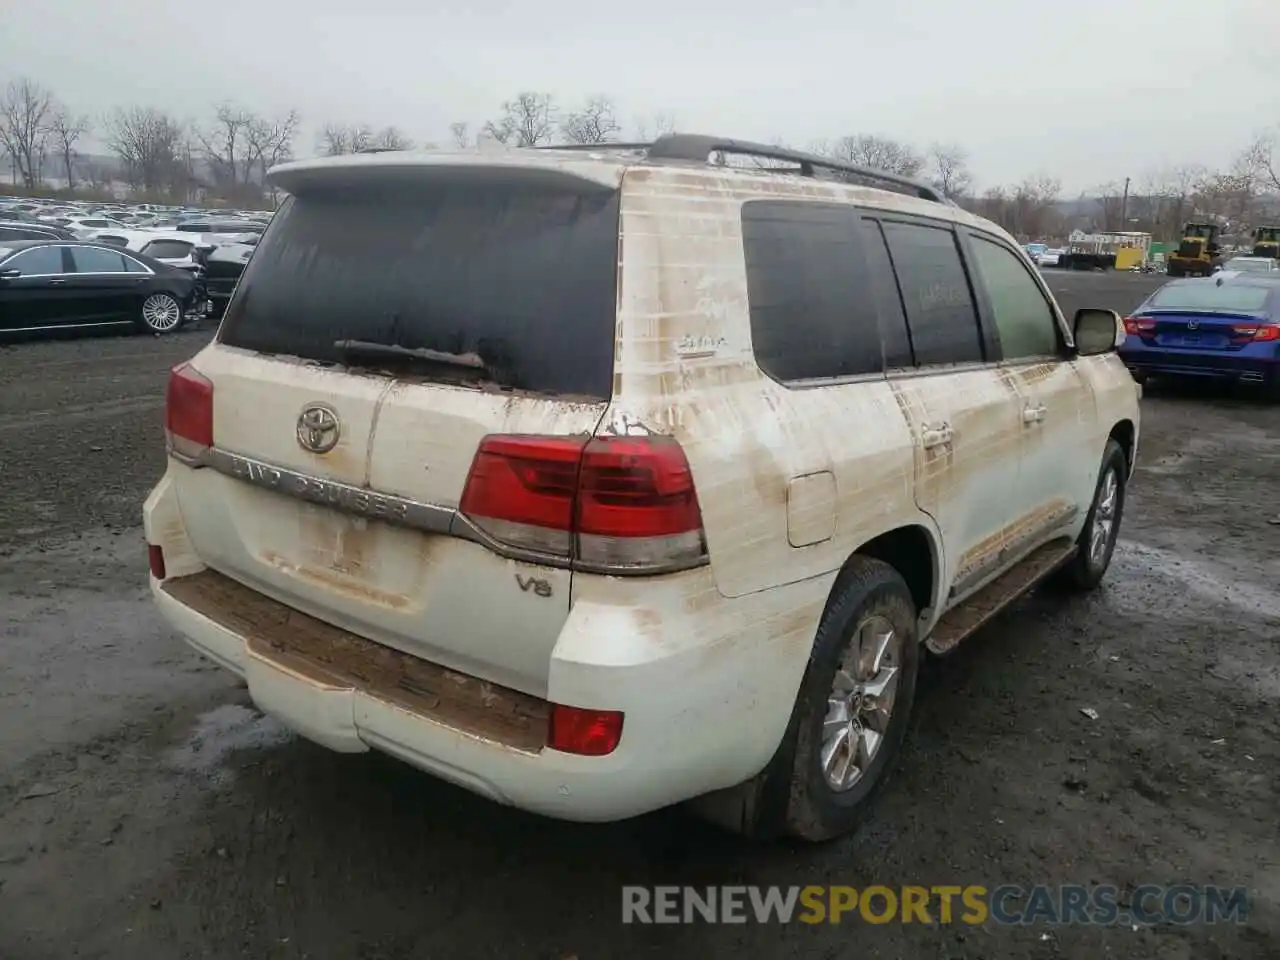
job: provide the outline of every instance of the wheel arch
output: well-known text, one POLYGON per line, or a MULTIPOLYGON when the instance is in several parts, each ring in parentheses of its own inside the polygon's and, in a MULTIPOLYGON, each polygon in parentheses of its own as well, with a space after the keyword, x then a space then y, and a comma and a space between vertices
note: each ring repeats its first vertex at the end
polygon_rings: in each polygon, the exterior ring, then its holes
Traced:
POLYGON ((824 614, 844 586, 851 565, 857 557, 869 557, 882 561, 893 568, 903 577, 914 601, 918 615, 937 610, 943 578, 943 559, 940 536, 930 520, 922 515, 918 521, 891 528, 865 541, 853 550, 840 569, 828 594, 824 614))
POLYGON ((1135 469, 1137 428, 1135 423, 1128 419, 1122 419, 1111 428, 1108 438, 1117 442, 1125 456, 1127 476, 1131 477, 1135 469))

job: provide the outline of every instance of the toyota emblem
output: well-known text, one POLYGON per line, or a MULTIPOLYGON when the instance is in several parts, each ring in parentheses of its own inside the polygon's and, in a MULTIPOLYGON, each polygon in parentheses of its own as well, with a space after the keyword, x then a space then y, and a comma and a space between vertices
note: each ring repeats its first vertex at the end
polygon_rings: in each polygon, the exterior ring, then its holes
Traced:
POLYGON ((305 405, 298 419, 296 432, 298 443, 303 449, 316 454, 322 454, 330 451, 337 445, 340 435, 340 423, 336 412, 329 406, 319 403, 305 405))

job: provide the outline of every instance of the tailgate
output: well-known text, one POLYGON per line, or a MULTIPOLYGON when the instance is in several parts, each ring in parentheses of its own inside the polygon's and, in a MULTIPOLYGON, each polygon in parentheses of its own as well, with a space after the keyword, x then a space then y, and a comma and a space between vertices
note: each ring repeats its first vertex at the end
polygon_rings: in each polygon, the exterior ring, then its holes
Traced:
POLYGON ((175 470, 182 513, 194 550, 207 565, 304 612, 407 653, 538 696, 545 696, 551 653, 569 611, 570 571, 513 560, 457 535, 456 514, 476 451, 489 433, 590 436, 601 418, 611 391, 616 294, 617 194, 596 184, 581 192, 519 183, 435 186, 430 181, 410 187, 303 194, 287 201, 250 260, 216 342, 192 364, 213 384, 214 446, 205 469, 175 470), (438 363, 441 354, 482 358, 485 372, 438 363))

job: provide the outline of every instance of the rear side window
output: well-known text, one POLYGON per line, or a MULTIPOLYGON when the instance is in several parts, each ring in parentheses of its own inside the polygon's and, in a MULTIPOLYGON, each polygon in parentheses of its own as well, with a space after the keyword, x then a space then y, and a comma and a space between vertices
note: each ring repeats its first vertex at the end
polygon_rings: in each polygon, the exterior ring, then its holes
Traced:
POLYGON ((146 255, 159 259, 183 259, 191 254, 192 244, 183 241, 173 240, 157 240, 147 244, 140 252, 146 255))
POLYGON ((120 253, 98 248, 84 247, 71 247, 72 259, 76 273, 119 273, 126 272, 124 258, 120 253))
POLYGON ((1272 289, 1266 287, 1245 285, 1219 284, 1214 281, 1168 284, 1156 293, 1147 304, 1149 308, 1165 310, 1187 309, 1232 312, 1261 312, 1264 308, 1272 289))
POLYGON ((913 223, 884 222, 884 229, 905 308, 917 365, 948 364, 982 361, 984 357, 976 309, 953 233, 950 229, 913 223))
MULTIPOLYGON (((219 334, 223 343, 262 352, 384 369, 393 362, 340 348, 343 340, 480 357, 491 380, 504 387, 532 392, 602 398, 611 397, 616 317, 619 193, 586 185, 582 191, 509 182, 467 183, 453 181, 390 187, 350 187, 337 194, 318 191, 290 198, 277 214, 244 272, 219 334)), ((442 380, 456 377, 447 370, 440 371, 442 380)))
POLYGON ((753 201, 742 205, 742 224, 753 349, 758 366, 767 374, 782 383, 881 372, 883 364, 874 293, 869 282, 868 266, 861 249, 861 226, 856 211, 846 206, 784 201, 753 201))

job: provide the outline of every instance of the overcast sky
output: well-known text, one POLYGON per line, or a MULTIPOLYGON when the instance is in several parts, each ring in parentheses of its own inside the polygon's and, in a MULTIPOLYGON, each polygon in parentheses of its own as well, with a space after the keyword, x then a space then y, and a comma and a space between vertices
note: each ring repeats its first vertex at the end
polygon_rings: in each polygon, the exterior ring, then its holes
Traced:
POLYGON ((41 81, 76 110, 96 115, 116 105, 150 105, 199 122, 219 100, 236 101, 264 113, 299 109, 306 126, 296 150, 311 153, 315 129, 327 120, 397 125, 418 140, 446 140, 451 120, 484 121, 521 88, 552 92, 564 108, 597 91, 612 96, 624 121, 661 111, 676 117, 678 129, 806 145, 816 138, 868 132, 915 142, 954 141, 966 147, 980 185, 1014 181, 1037 171, 1058 176, 1069 193, 1164 166, 1190 163, 1225 164, 1256 132, 1280 122, 1280 0, 865 0, 789 5, 772 0, 657 0, 605 3, 576 0, 418 0, 0 0, 0 83, 21 75, 41 81))

